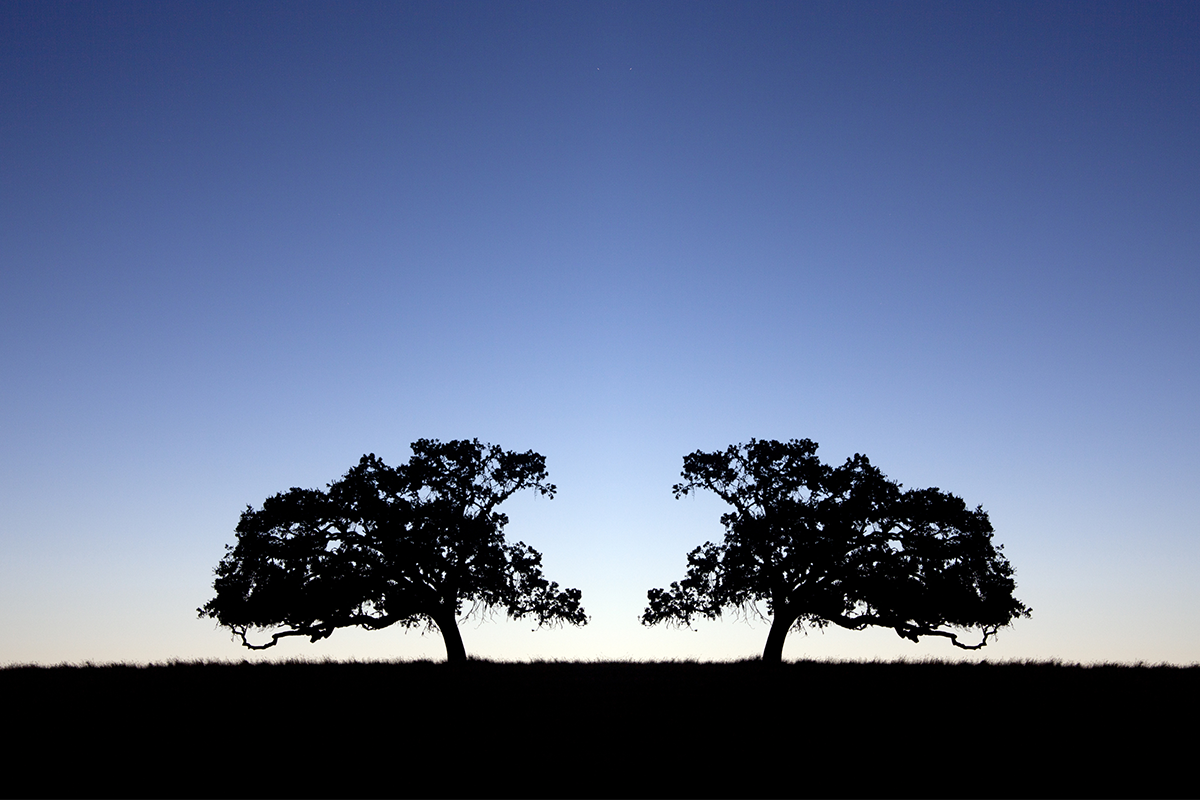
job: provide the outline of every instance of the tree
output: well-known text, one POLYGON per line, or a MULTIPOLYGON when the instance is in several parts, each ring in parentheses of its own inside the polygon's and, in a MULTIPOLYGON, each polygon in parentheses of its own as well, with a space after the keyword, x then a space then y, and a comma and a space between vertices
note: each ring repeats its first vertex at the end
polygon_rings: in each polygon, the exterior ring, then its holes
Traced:
POLYGON ((978 649, 1017 617, 1029 617, 1032 611, 1014 598, 1014 570, 992 541, 993 528, 983 508, 969 509, 961 498, 935 488, 903 491, 858 453, 836 469, 821 463, 812 440, 752 441, 710 454, 698 451, 684 457, 683 481, 672 488, 677 499, 703 488, 714 492, 735 509, 720 518, 726 533, 720 545, 708 542, 689 553, 687 576, 668 590, 650 589, 642 623, 690 625, 695 618, 717 619, 726 608, 762 615, 759 603, 765 601, 771 625, 763 655, 764 662, 779 663, 788 630, 834 624, 854 631, 880 625, 915 643, 923 636, 943 637, 962 649, 978 649), (965 645, 954 630, 980 629, 982 639, 965 645))
POLYGON ((547 482, 544 457, 533 452, 515 453, 474 440, 442 442, 424 439, 412 444, 413 455, 407 464, 391 468, 371 453, 326 491, 295 488, 267 499, 260 510, 248 506, 236 527, 237 540, 215 570, 215 597, 198 612, 228 628, 250 649, 265 649, 290 636, 307 636, 314 644, 340 628, 356 626, 375 631, 392 625, 437 627, 444 638, 448 661, 465 661, 466 655, 457 620, 465 602, 472 602, 472 610, 503 608, 511 619, 533 617, 539 625, 586 624, 578 589, 561 590, 542 576, 541 554, 524 543, 506 544, 503 531, 509 519, 495 508, 518 490, 529 489, 552 499, 557 488, 547 482), (252 644, 246 636, 251 627, 262 631, 280 627, 268 643, 252 644))

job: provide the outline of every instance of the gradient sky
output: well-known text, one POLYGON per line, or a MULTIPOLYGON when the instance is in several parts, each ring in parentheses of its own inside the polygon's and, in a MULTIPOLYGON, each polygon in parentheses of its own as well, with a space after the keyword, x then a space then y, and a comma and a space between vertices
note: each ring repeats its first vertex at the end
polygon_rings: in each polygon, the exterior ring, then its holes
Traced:
POLYGON ((0 663, 280 657, 442 658, 436 633, 342 631, 315 646, 297 638, 254 656, 197 613, 243 508, 290 487, 323 487, 370 452, 399 464, 416 438, 474 438, 544 454, 558 498, 513 498, 507 535, 542 550, 547 578, 581 589, 592 622, 583 629, 537 631, 497 618, 462 626, 468 653, 495 658, 743 658, 761 653, 767 626, 730 617, 689 631, 639 626, 647 591, 683 577, 687 551, 722 532, 717 498, 672 499, 684 454, 759 438, 814 438, 828 463, 861 452, 906 487, 938 486, 986 509, 1017 572, 1018 597, 1035 610, 975 656, 938 641, 913 645, 889 631, 792 634, 784 657, 1200 661, 1200 437, 1196 399, 1200 394, 1200 6, 1193 3, 2 3, 0 21, 0 663))

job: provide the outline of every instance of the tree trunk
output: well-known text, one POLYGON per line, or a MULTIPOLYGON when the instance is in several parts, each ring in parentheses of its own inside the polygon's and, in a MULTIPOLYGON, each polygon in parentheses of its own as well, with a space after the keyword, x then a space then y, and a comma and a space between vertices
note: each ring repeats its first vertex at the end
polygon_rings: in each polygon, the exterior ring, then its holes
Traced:
POLYGON ((453 609, 444 609, 433 615, 434 622, 438 627, 443 637, 447 653, 447 663, 454 663, 465 662, 467 658, 465 648, 453 609))
POLYGON ((773 618, 762 658, 763 663, 772 664, 780 664, 782 660, 782 653, 785 639, 792 625, 796 620, 798 615, 784 608, 777 608, 773 618))

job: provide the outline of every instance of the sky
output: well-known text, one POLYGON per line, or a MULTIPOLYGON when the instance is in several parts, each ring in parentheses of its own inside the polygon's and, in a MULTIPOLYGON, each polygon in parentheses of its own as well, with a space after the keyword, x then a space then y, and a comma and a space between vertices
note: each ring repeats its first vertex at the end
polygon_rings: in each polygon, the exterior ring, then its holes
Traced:
POLYGON ((157 662, 173 659, 443 658, 441 637, 412 630, 342 630, 316 645, 295 637, 259 655, 198 614, 242 510, 290 487, 323 488, 370 452, 398 465, 418 438, 477 439, 544 455, 557 497, 512 497, 506 534, 542 551, 547 578, 582 591, 587 627, 549 630, 484 614, 462 624, 467 652, 492 659, 740 659, 760 654, 768 626, 732 615, 688 630, 639 625, 648 590, 683 578, 688 551, 722 535, 718 497, 672 498, 685 454, 757 439, 812 438, 829 464, 860 452, 905 487, 940 487, 986 509, 1017 575, 1017 597, 1034 610, 976 654, 883 631, 792 633, 784 658, 1200 662, 1200 429, 1195 408, 1200 386, 1200 6, 1189 3, 494 3, 66 3, 0 2, 0 663, 157 662))

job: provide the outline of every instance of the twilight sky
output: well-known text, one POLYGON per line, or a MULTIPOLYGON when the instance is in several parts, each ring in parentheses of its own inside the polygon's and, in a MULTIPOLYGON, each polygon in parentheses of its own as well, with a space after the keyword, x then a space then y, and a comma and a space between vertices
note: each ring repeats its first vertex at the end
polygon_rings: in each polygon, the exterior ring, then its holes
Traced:
MULTIPOLYGON (((1200 6, 1189 3, 2 3, 0 25, 0 663, 255 658, 197 613, 242 509, 288 487, 323 487, 371 451, 399 464, 416 438, 475 438, 545 455, 557 499, 513 498, 507 535, 543 551, 547 578, 580 589, 592 623, 581 629, 536 631, 498 617, 462 626, 468 653, 495 658, 742 658, 760 653, 767 626, 730 617, 691 631, 639 626, 647 591, 683 577, 687 551, 722 534, 716 497, 672 499, 684 454, 758 438, 814 438, 828 463, 861 452, 906 487, 938 486, 986 509, 1017 572, 1018 597, 1035 610, 976 656, 937 641, 916 646, 887 631, 792 634, 784 657, 1200 661, 1200 424, 1200 6)), ((284 642, 266 657, 442 658, 440 637, 395 629, 284 642)))

